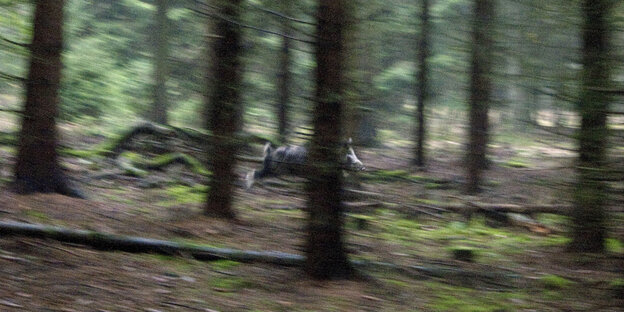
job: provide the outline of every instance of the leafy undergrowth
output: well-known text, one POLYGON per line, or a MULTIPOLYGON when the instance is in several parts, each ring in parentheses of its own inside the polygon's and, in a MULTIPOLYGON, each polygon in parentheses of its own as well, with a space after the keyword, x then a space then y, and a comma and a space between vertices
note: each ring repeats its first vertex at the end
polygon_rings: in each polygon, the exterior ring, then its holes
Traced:
MULTIPOLYGON (((240 263, 231 261, 201 262, 182 254, 171 256, 97 251, 82 247, 23 237, 0 237, 0 311, 240 311, 621 311, 623 252, 621 237, 622 215, 611 215, 612 235, 607 242, 608 253, 601 255, 575 255, 565 252, 567 218, 546 213, 535 216, 536 220, 554 230, 551 234, 535 233, 519 227, 501 226, 482 216, 467 217, 453 213, 404 216, 398 208, 414 204, 451 204, 469 201, 526 204, 563 203, 559 192, 539 184, 570 178, 572 172, 522 171, 514 166, 495 166, 488 172, 486 188, 480 196, 467 198, 461 192, 460 161, 442 155, 430 164, 427 172, 411 172, 406 164, 408 150, 397 150, 392 155, 372 149, 357 151, 369 169, 354 188, 379 195, 357 200, 377 202, 378 208, 349 212, 345 218, 346 246, 351 258, 417 266, 444 266, 481 272, 502 271, 521 275, 523 279, 511 288, 452 278, 430 278, 388 270, 365 270, 366 280, 319 282, 308 279, 300 269, 253 263, 240 263), (471 250, 474 256, 471 263, 453 260, 453 250, 471 250)), ((202 210, 206 196, 205 177, 196 175, 185 166, 176 166, 160 171, 150 171, 143 177, 108 177, 90 180, 82 185, 90 200, 78 200, 52 194, 21 196, 8 192, 6 184, 0 185, 0 218, 113 233, 171 240, 180 242, 250 250, 271 250, 302 254, 305 232, 305 198, 300 183, 259 183, 248 192, 237 186, 235 207, 241 222, 234 223, 203 217, 202 210)), ((110 165, 98 158, 64 158, 73 177, 96 176, 110 165)), ((257 165, 243 163, 236 171, 240 177, 257 165)), ((1 182, 9 179, 9 171, 2 169, 1 182)), ((523 159, 523 163, 530 167, 532 162, 523 159)))

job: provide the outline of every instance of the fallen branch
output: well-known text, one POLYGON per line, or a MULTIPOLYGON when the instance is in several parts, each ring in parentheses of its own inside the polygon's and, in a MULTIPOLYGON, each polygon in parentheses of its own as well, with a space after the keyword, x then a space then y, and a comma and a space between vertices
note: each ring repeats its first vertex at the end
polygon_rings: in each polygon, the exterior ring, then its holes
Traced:
MULTIPOLYGON (((129 236, 116 235, 92 231, 69 229, 61 227, 10 221, 0 221, 0 236, 22 236, 39 238, 52 239, 63 242, 89 246, 101 250, 111 251, 115 250, 136 253, 154 253, 170 255, 185 255, 203 261, 228 260, 249 263, 255 262, 287 266, 302 267, 305 262, 305 256, 276 251, 257 251, 217 248, 200 245, 178 243, 170 241, 129 236)), ((498 272, 490 270, 467 270, 455 267, 429 266, 413 265, 405 266, 382 262, 352 260, 352 265, 359 269, 393 270, 417 278, 430 277, 439 278, 453 282, 467 283, 475 285, 491 285, 509 287, 514 287, 520 279, 519 275, 509 272, 498 272)))

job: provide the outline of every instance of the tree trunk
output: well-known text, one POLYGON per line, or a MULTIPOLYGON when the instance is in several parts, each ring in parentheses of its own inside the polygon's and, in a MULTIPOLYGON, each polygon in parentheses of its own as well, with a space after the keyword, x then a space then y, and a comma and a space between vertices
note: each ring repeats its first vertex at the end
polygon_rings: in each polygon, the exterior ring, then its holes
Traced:
POLYGON ((26 100, 19 137, 18 157, 15 167, 15 189, 21 193, 44 192, 56 192, 66 195, 80 197, 79 193, 69 187, 66 179, 60 169, 56 148, 57 142, 57 132, 55 120, 58 114, 60 80, 62 67, 61 54, 63 47, 63 0, 41 0, 35 3, 34 31, 31 49, 30 65, 26 85, 26 100))
POLYGON ((579 150, 578 179, 574 196, 575 202, 572 217, 572 241, 569 246, 571 250, 582 252, 603 252, 606 233, 604 206, 607 200, 606 187, 602 179, 604 175, 608 132, 606 123, 608 108, 610 100, 609 95, 595 89, 609 87, 610 72, 609 59, 609 29, 607 21, 610 0, 585 0, 583 5, 584 25, 582 37, 583 41, 583 55, 582 90, 578 108, 581 116, 581 127, 578 133, 579 150))
MULTIPOLYGON (((282 144, 286 142, 286 134, 288 126, 288 116, 287 116, 290 99, 291 83, 292 82, 290 69, 291 65, 291 39, 282 36, 282 43, 279 54, 279 58, 278 87, 278 103, 277 107, 278 111, 278 128, 279 140, 282 144)), ((289 16, 291 12, 290 8, 292 4, 290 0, 281 1, 281 6, 283 13, 289 16)), ((288 19, 283 18, 281 22, 283 34, 290 35, 290 23, 288 19)))
POLYGON ((493 43, 491 32, 489 28, 494 17, 494 5, 493 0, 475 0, 474 7, 474 14, 472 48, 469 120, 469 136, 467 160, 467 193, 478 193, 481 184, 482 172, 486 166, 486 155, 488 139, 488 111, 490 103, 491 93, 491 64, 493 43))
POLYGON ((157 9, 155 18, 156 24, 153 41, 155 45, 154 50, 154 74, 155 84, 153 92, 154 100, 149 117, 151 121, 162 124, 167 124, 168 121, 167 110, 168 109, 166 84, 168 72, 167 66, 168 48, 168 30, 169 22, 167 17, 167 13, 169 4, 169 0, 157 0, 156 5, 157 9))
POLYGON ((352 268, 348 261, 343 243, 343 226, 344 220, 341 194, 342 188, 342 176, 339 163, 340 159, 339 152, 341 137, 344 100, 343 95, 343 80, 344 58, 343 34, 345 23, 345 2, 341 0, 319 0, 316 51, 316 99, 313 123, 314 129, 310 150, 309 161, 310 171, 307 189, 309 196, 305 271, 312 277, 318 279, 329 279, 349 277, 352 273, 352 268))
POLYGON ((428 66, 427 59, 430 53, 429 41, 430 25, 429 11, 430 7, 430 0, 422 0, 421 5, 421 24, 418 55, 418 61, 419 65, 417 95, 417 110, 416 115, 417 125, 416 142, 417 140, 414 164, 420 167, 424 166, 425 162, 424 150, 425 128, 425 122, 424 109, 429 90, 428 81, 428 66))
POLYGON ((241 127, 242 113, 242 106, 240 102, 241 68, 241 26, 230 21, 240 21, 240 0, 219 1, 220 7, 219 19, 216 24, 216 37, 213 43, 214 62, 213 66, 214 76, 211 86, 210 98, 209 129, 212 133, 211 142, 212 150, 210 163, 213 174, 209 184, 208 198, 205 208, 205 214, 212 216, 232 219, 236 216, 232 209, 233 189, 233 184, 236 178, 234 174, 235 157, 239 144, 237 137, 241 127))

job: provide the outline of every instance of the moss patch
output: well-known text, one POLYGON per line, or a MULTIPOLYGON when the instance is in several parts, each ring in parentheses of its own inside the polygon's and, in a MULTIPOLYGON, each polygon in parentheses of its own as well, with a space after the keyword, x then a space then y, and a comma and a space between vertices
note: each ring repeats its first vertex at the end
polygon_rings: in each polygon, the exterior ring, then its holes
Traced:
POLYGON ((545 275, 540 278, 540 282, 542 286, 546 289, 551 290, 555 290, 566 289, 570 287, 570 286, 575 283, 571 281, 562 277, 555 275, 545 275))

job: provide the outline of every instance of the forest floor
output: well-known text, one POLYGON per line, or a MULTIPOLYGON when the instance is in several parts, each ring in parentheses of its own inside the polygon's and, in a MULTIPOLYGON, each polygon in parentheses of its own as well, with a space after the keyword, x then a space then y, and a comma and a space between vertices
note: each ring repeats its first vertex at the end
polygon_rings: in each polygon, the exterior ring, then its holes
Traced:
MULTIPOLYGON (((573 180, 573 153, 546 145, 530 146, 501 144, 492 146, 490 167, 483 192, 474 197, 462 193, 463 173, 459 143, 434 139, 427 169, 419 172, 409 166, 410 149, 396 145, 373 149, 358 149, 357 153, 368 169, 361 177, 352 177, 349 187, 372 193, 369 197, 357 199, 355 203, 376 203, 375 208, 349 212, 346 217, 346 245, 351 258, 392 263, 397 265, 454 268, 479 272, 507 272, 522 276, 522 282, 497 286, 476 280, 460 280, 376 269, 362 271, 369 278, 361 280, 320 282, 308 279, 299 268, 265 264, 225 261, 201 262, 183 254, 172 256, 100 251, 77 245, 26 237, 0 236, 0 311, 426 311, 623 311, 624 263, 624 226, 622 212, 611 216, 607 253, 576 255, 565 251, 567 218, 551 214, 536 214, 534 219, 548 228, 547 232, 494 223, 480 215, 467 220, 462 214, 433 212, 405 215, 405 206, 475 203, 570 205, 569 187, 573 180), (454 260, 450 251, 457 247, 468 247, 476 252, 476 260, 470 263, 454 260)), ((205 179, 178 165, 140 177, 104 174, 112 164, 100 158, 62 157, 68 174, 89 198, 84 201, 53 194, 17 195, 8 189, 14 157, 13 147, 1 147, 0 152, 0 219, 49 225, 244 250, 275 251, 302 254, 305 224, 305 198, 301 181, 294 179, 264 181, 247 191, 237 185, 235 209, 240 221, 235 223, 205 217, 202 212, 205 195, 205 179)), ((68 136, 71 145, 85 149, 98 139, 85 138, 77 134, 68 136)), ((237 171, 240 178, 258 164, 241 163, 237 171)), ((260 145, 249 154, 259 156, 260 145)))

